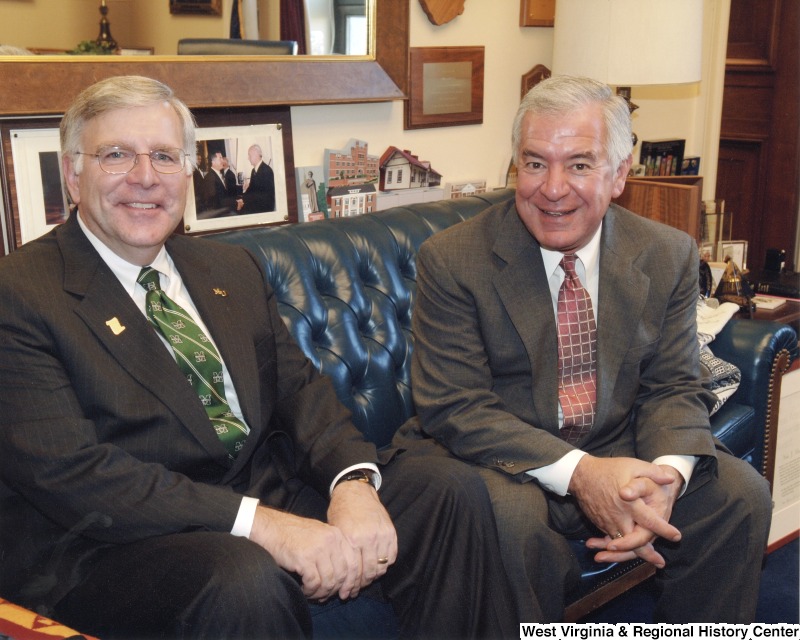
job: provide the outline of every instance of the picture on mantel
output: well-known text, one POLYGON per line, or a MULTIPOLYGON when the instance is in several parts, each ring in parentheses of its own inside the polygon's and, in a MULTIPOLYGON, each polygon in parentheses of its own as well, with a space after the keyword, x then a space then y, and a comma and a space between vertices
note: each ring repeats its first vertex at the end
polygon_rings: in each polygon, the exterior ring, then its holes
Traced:
POLYGON ((338 150, 325 149, 324 163, 325 181, 329 189, 337 187, 343 187, 366 184, 374 184, 378 182, 379 174, 379 157, 368 153, 368 143, 362 140, 351 138, 343 148, 338 150))
POLYGON ((441 187, 442 175, 434 169, 429 161, 421 160, 409 150, 402 150, 394 146, 389 146, 380 159, 380 192, 378 205, 380 210, 386 209, 391 207, 440 200, 445 197, 444 191, 441 187))

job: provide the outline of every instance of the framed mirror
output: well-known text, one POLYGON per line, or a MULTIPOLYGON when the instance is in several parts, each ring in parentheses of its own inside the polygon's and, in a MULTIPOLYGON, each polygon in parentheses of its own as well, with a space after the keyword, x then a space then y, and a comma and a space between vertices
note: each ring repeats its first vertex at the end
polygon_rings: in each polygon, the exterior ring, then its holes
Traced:
POLYGON ((277 56, 273 57, 241 56, 25 56, 0 58, 0 95, 15 96, 0 106, 0 116, 12 116, 62 114, 79 91, 97 80, 114 75, 140 74, 158 79, 170 85, 191 108, 350 103, 400 100, 406 97, 409 33, 409 0, 374 0, 374 55, 353 57, 329 56, 277 56))

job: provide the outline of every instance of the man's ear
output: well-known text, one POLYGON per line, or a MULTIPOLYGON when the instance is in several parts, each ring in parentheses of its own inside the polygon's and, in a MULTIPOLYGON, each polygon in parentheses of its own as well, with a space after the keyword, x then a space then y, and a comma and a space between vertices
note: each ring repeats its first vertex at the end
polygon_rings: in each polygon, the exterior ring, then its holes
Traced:
POLYGON ((632 155, 630 155, 621 162, 614 176, 614 184, 612 190, 612 198, 618 197, 622 194, 628 174, 632 165, 632 155))
POLYGON ((79 177, 75 170, 75 158, 65 153, 62 157, 62 172, 68 193, 71 199, 76 205, 80 203, 79 177))

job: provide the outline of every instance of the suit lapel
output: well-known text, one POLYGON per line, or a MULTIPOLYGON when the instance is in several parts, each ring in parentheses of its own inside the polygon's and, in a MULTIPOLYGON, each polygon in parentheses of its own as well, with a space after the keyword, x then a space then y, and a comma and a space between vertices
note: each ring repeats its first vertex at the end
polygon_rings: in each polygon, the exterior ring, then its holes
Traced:
POLYGON ((557 368, 557 337, 551 297, 539 246, 519 218, 513 205, 507 212, 503 220, 493 249, 496 255, 506 263, 506 267, 494 277, 494 285, 511 321, 525 346, 529 358, 533 381, 533 406, 538 418, 537 426, 548 429, 554 433, 558 432, 557 402, 553 399, 558 397, 556 374, 557 368))
POLYGON ((642 248, 634 234, 630 233, 617 216, 613 205, 605 217, 601 241, 598 334, 598 396, 596 423, 603 424, 609 412, 622 362, 630 344, 630 336, 634 335, 641 319, 650 286, 650 278, 634 264, 642 248))
POLYGON ((203 446, 215 460, 224 466, 229 466, 225 449, 209 424, 205 411, 169 353, 143 314, 135 305, 128 294, 85 236, 73 216, 58 230, 58 239, 65 264, 64 289, 83 298, 76 308, 77 314, 123 369, 143 387, 165 404, 203 446))

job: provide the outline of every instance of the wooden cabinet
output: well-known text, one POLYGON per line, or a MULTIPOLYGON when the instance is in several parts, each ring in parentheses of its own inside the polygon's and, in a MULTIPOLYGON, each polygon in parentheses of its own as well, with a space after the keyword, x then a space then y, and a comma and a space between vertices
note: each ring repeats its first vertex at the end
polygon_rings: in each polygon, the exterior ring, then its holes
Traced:
POLYGON ((624 191, 614 202, 644 217, 662 222, 686 232, 699 242, 702 208, 702 176, 660 176, 628 178, 624 191))
POLYGON ((794 259, 800 197, 797 186, 800 181, 800 145, 798 141, 800 114, 800 3, 795 0, 731 0, 731 6, 716 189, 716 198, 726 200, 726 210, 733 215, 732 239, 749 241, 749 264, 760 269, 768 248, 785 249, 791 263, 794 259))

